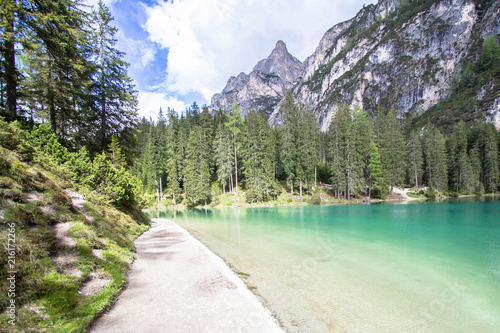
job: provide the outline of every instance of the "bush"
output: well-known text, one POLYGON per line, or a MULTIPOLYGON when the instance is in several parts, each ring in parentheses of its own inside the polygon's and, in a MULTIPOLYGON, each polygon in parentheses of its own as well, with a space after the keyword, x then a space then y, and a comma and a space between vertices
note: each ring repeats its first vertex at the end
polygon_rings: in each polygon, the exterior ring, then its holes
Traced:
POLYGON ((435 199, 437 197, 438 193, 435 189, 431 186, 425 193, 424 195, 428 198, 431 199, 435 199))
POLYGON ((313 195, 309 201, 310 204, 315 205, 320 205, 322 201, 320 197, 315 195, 314 196, 313 195))
POLYGON ((98 193, 108 199, 114 204, 121 206, 132 204, 137 202, 141 192, 141 185, 139 180, 124 169, 116 169, 108 159, 105 153, 102 153, 95 158, 92 164, 89 177, 84 182, 84 184, 95 190, 98 193))
POLYGON ((389 189, 387 186, 383 186, 375 185, 372 189, 372 197, 374 198, 385 199, 389 193, 389 189))
POLYGON ((222 188, 220 182, 216 181, 218 182, 213 182, 211 186, 211 194, 213 197, 218 196, 222 194, 222 188))

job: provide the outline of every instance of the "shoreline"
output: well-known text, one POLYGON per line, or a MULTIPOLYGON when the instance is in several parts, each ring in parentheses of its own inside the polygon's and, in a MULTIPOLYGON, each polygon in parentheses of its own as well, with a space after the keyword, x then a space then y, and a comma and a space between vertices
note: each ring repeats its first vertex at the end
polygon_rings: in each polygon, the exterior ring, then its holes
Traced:
POLYGON ((210 331, 225 332, 283 332, 278 322, 255 294, 247 286, 239 276, 218 256, 185 229, 169 219, 152 219, 152 227, 136 240, 136 256, 128 276, 126 287, 110 310, 104 314, 91 326, 88 332, 95 333, 155 332, 166 331, 174 333, 210 331))
MULTIPOLYGON (((248 287, 270 311, 280 324, 283 330, 290 332, 299 332, 298 327, 316 327, 309 324, 314 322, 314 317, 310 317, 305 316, 306 320, 304 322, 300 321, 295 321, 293 316, 294 312, 287 311, 286 304, 291 304, 288 301, 283 308, 283 300, 288 300, 292 299, 293 293, 289 294, 278 287, 275 283, 275 277, 281 277, 281 275, 288 275, 286 268, 280 272, 285 274, 263 275, 261 270, 254 270, 259 259, 255 260, 247 260, 243 257, 239 255, 234 256, 230 251, 232 246, 236 245, 246 250, 248 255, 248 250, 253 253, 252 248, 247 246, 248 240, 242 236, 241 241, 239 237, 240 227, 236 230, 231 228, 224 227, 212 230, 217 231, 222 231, 232 229, 227 234, 223 233, 216 233, 214 237, 210 237, 210 229, 199 228, 196 223, 191 224, 180 221, 182 227, 194 237, 200 241, 224 262, 248 287), (217 241, 225 240, 232 232, 235 236, 235 242, 228 242, 226 246, 220 246, 217 241), (263 277, 266 278, 264 283, 260 285, 263 277), (300 326, 296 324, 304 325, 300 326)), ((492 196, 486 196, 480 201, 487 203, 491 201, 487 198, 492 196)), ((229 215, 225 222, 233 220, 233 215, 229 215)), ((241 225, 241 231, 247 230, 243 222, 241 225)), ((309 262, 303 259, 297 261, 299 264, 309 262)), ((294 281, 293 278, 296 273, 292 272, 292 277, 290 281, 294 281)), ((323 261, 318 264, 323 266, 323 261)), ((263 258, 260 254, 257 258, 263 258)), ((357 207, 358 210, 364 207, 357 207)), ((253 232, 252 235, 259 235, 253 232)), ((275 252, 268 252, 274 255, 275 252)), ((218 218, 215 215, 214 220, 218 218)), ((330 325, 333 321, 327 323, 330 325)), ((254 229, 258 231, 262 229, 254 229)), ((464 202, 468 202, 466 199, 464 202)), ((363 208, 361 211, 365 211, 363 208)), ((348 282, 351 280, 345 280, 348 282)), ((298 309, 302 309, 300 306, 298 309)), ((279 230, 277 230, 279 235, 279 230)), ((327 326, 331 328, 332 326, 327 326)))
POLYGON ((182 229, 198 242, 221 261, 239 280, 241 280, 246 287, 258 300, 265 309, 269 313, 279 326, 283 332, 288 332, 284 330, 284 320, 280 317, 272 303, 262 296, 258 288, 250 283, 251 275, 239 269, 227 258, 214 250, 202 241, 200 236, 198 232, 194 229, 183 227, 172 221, 174 223, 182 229))
MULTIPOLYGON (((363 199, 353 199, 349 200, 343 199, 335 199, 326 203, 316 204, 312 204, 300 199, 298 199, 290 203, 261 202, 257 203, 251 203, 243 202, 237 205, 214 205, 216 206, 208 205, 204 206, 188 207, 182 204, 165 206, 162 202, 156 204, 151 207, 144 208, 143 210, 158 209, 176 210, 199 209, 228 208, 253 208, 276 207, 290 207, 313 206, 324 206, 347 205, 364 205, 363 199)), ((418 200, 431 200, 427 198, 414 198, 410 197, 406 198, 399 197, 399 198, 392 197, 388 199, 371 199, 369 203, 399 202, 402 202, 418 200)))
MULTIPOLYGON (((156 203, 152 207, 143 208, 143 211, 156 210, 182 211, 192 209, 209 209, 232 208, 260 208, 283 207, 294 207, 317 206, 356 205, 364 205, 363 199, 353 199, 349 200, 345 199, 333 199, 328 202, 323 202, 320 204, 312 204, 306 201, 308 199, 298 199, 291 202, 285 203, 268 202, 250 203, 243 201, 239 204, 235 205, 208 205, 204 206, 188 207, 182 204, 166 206, 163 202, 156 203)), ((369 204, 392 203, 406 203, 420 201, 436 201, 446 199, 457 199, 475 197, 495 197, 500 196, 500 194, 491 194, 491 193, 480 195, 471 194, 469 195, 460 195, 456 197, 452 196, 443 196, 440 198, 432 199, 425 197, 415 198, 406 194, 408 192, 403 190, 405 192, 406 196, 400 194, 395 192, 385 199, 370 199, 369 204)))

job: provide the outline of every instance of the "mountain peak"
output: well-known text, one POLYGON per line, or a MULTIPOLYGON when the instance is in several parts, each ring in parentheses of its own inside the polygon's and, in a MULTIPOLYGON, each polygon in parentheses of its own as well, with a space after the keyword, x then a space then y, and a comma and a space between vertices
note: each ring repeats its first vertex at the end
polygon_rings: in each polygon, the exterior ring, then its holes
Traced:
POLYGON ((252 70, 261 72, 265 74, 271 74, 273 73, 282 76, 284 70, 288 71, 290 67, 294 69, 298 69, 302 67, 302 63, 289 53, 285 44, 282 40, 279 40, 271 53, 268 58, 266 58, 258 62, 256 66, 252 70))
POLYGON ((281 50, 287 52, 288 52, 286 45, 282 40, 278 40, 277 42, 274 50, 281 50))
POLYGON ((221 94, 216 94, 212 97, 210 111, 217 110, 217 109, 230 110, 234 100, 237 101, 242 109, 242 115, 245 115, 250 109, 260 110, 269 115, 273 112, 277 104, 283 97, 286 90, 292 89, 302 70, 302 63, 289 53, 284 42, 279 40, 274 48, 268 57, 258 62, 251 73, 247 75, 243 73, 236 77, 231 77, 221 94))

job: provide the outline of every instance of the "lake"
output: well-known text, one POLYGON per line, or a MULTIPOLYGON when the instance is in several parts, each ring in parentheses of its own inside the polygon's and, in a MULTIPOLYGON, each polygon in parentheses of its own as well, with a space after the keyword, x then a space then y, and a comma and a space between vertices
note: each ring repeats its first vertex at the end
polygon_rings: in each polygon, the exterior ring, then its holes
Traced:
POLYGON ((253 290, 265 300, 265 304, 280 320, 285 330, 292 332, 498 332, 500 325, 500 202, 498 198, 485 197, 422 203, 255 208, 237 208, 192 210, 181 212, 149 212, 150 217, 168 218, 185 228, 238 271, 249 275, 239 274, 253 290))

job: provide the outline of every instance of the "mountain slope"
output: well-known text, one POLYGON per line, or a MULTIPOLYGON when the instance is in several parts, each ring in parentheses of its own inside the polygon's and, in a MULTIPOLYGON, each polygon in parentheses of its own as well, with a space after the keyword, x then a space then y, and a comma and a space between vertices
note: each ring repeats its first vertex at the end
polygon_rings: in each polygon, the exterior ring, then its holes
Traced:
POLYGON ((242 115, 246 115, 250 109, 260 110, 260 109, 269 116, 274 110, 278 102, 283 98, 285 90, 290 90, 294 86, 302 68, 302 63, 289 53, 284 42, 278 41, 275 48, 268 58, 262 60, 255 66, 250 74, 241 73, 236 77, 231 77, 228 81, 226 86, 220 94, 216 94, 212 97, 210 111, 215 112, 219 110, 230 110, 234 100, 239 104, 242 109, 242 115))
POLYGON ((329 42, 323 42, 312 56, 305 60, 302 81, 294 88, 294 95, 303 103, 314 105, 324 130, 327 128, 340 103, 344 103, 353 106, 357 104, 372 112, 379 107, 384 109, 393 108, 399 112, 401 117, 418 116, 434 105, 450 96, 453 79, 469 55, 473 54, 481 37, 487 37, 500 31, 498 20, 492 13, 498 13, 498 0, 485 12, 472 1, 455 0, 451 1, 419 1, 404 5, 397 0, 380 1, 376 6, 367 6, 352 20, 335 27, 322 38, 329 42))
MULTIPOLYGON (((327 129, 340 104, 346 104, 352 107, 359 105, 370 113, 376 112, 378 108, 386 110, 395 109, 402 118, 410 119, 416 124, 420 118, 438 122, 443 121, 453 125, 456 119, 464 116, 466 120, 485 119, 500 123, 499 77, 495 71, 480 71, 479 64, 483 39, 500 34, 500 1, 460 0, 435 1, 423 0, 380 0, 377 4, 364 7, 354 18, 336 25, 326 32, 314 53, 305 60, 292 91, 297 100, 314 108, 323 131, 327 129), (435 108, 442 109, 441 103, 449 101, 450 97, 467 101, 468 109, 456 104, 457 109, 449 118, 446 111, 435 112, 435 108), (467 66, 476 74, 476 80, 465 89, 458 89, 463 84, 467 66), (429 109, 433 110, 426 117, 421 118, 429 109)), ((275 105, 269 122, 279 122, 279 104, 275 95, 270 105, 275 105)), ((264 94, 235 99, 250 106, 252 101, 269 98, 264 94)), ((252 90, 251 83, 247 83, 247 89, 252 90)))

